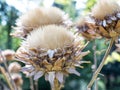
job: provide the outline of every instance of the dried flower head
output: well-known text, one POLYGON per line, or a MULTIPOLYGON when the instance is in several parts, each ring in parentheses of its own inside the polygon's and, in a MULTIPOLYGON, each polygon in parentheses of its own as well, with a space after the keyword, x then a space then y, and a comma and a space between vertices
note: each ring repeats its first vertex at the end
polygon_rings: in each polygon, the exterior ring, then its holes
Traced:
POLYGON ((83 18, 82 18, 78 21, 77 21, 76 25, 78 30, 77 31, 78 34, 82 34, 82 37, 83 35, 86 39, 91 40, 96 38, 100 38, 100 36, 97 32, 96 34, 95 23, 91 18, 85 17, 83 18))
POLYGON ((38 28, 38 27, 51 24, 55 24, 60 25, 65 24, 68 19, 68 17, 66 17, 64 12, 58 8, 56 7, 51 7, 47 8, 43 7, 40 7, 36 8, 27 12, 18 19, 17 23, 15 24, 18 26, 13 28, 16 30, 12 35, 18 37, 25 37, 27 34, 33 30, 38 28))
POLYGON ((22 86, 23 82, 22 78, 20 74, 14 73, 15 74, 11 74, 11 76, 17 87, 18 88, 20 88, 22 86))
POLYGON ((20 71, 21 67, 21 65, 19 63, 15 62, 11 63, 10 63, 8 67, 9 72, 12 73, 18 73, 20 71))
POLYGON ((120 7, 118 3, 116 1, 112 0, 98 0, 97 4, 93 7, 92 11, 91 16, 95 21, 96 22, 97 30, 96 28, 97 33, 102 34, 100 35, 109 39, 114 37, 118 37, 118 36, 120 33, 120 28, 119 30, 120 26, 120 7))
POLYGON ((14 58, 14 54, 16 53, 12 50, 7 49, 7 50, 2 51, 2 55, 7 59, 5 60, 13 60, 14 58))
POLYGON ((120 10, 119 6, 115 0, 98 0, 95 6, 93 7, 92 12, 91 14, 93 14, 91 15, 98 19, 104 19, 107 15, 111 15, 116 12, 120 10))
POLYGON ((65 28, 61 26, 52 25, 48 25, 48 26, 43 27, 33 31, 31 33, 26 39, 21 46, 17 51, 15 56, 16 56, 17 59, 26 63, 26 66, 22 68, 22 71, 26 71, 29 72, 29 76, 35 75, 34 76, 34 78, 35 80, 45 75, 45 79, 49 81, 52 87, 54 86, 54 80, 56 79, 62 84, 64 80, 64 75, 69 75, 67 74, 71 73, 78 75, 81 75, 75 69, 75 67, 80 67, 80 64, 84 62, 79 60, 83 59, 81 58, 90 52, 81 52, 84 46, 79 39, 76 39, 72 33, 65 28))

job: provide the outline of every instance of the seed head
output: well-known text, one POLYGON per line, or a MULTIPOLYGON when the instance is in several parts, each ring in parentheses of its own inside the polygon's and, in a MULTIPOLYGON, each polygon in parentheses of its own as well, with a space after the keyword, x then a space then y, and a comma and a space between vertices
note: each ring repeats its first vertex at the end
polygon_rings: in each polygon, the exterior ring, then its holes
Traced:
POLYGON ((87 55, 89 52, 90 51, 84 52, 80 51, 82 50, 84 46, 79 39, 75 37, 72 33, 62 26, 50 25, 47 26, 43 27, 33 31, 31 33, 26 39, 16 53, 16 58, 21 61, 27 64, 26 65, 26 66, 22 68, 23 73, 25 71, 29 72, 29 76, 35 75, 34 76, 34 78, 35 80, 45 75, 45 79, 49 81, 52 87, 54 86, 54 80, 57 79, 61 85, 64 81, 64 76, 72 73, 78 75, 79 77, 80 73, 75 70, 75 67, 80 67, 81 63, 84 63, 79 60, 81 60, 83 56, 87 55))
POLYGON ((92 19, 96 20, 95 21, 96 28, 96 32, 98 33, 102 36, 108 39, 115 38, 119 36, 120 34, 120 7, 119 5, 116 1, 112 0, 99 0, 95 6, 93 7, 91 15, 92 19))
POLYGON ((12 73, 18 73, 20 71, 21 67, 21 65, 19 63, 15 62, 11 63, 10 64, 8 67, 9 72, 12 73))
POLYGON ((68 19, 68 17, 65 18, 65 13, 63 11, 56 7, 51 7, 47 8, 43 7, 39 7, 37 8, 36 8, 27 12, 21 16, 19 18, 16 23, 16 27, 14 27, 15 31, 15 32, 10 35, 12 35, 18 37, 22 37, 22 38, 27 36, 27 34, 36 29, 42 26, 53 24, 60 25, 66 24, 65 23, 68 19))

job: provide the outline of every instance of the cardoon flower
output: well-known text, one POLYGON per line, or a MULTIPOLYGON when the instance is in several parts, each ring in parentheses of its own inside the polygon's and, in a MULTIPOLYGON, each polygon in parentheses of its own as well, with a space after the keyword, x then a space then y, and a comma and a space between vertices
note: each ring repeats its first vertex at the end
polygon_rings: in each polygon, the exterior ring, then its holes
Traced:
POLYGON ((20 38, 26 37, 28 33, 29 33, 33 30, 45 25, 55 24, 58 25, 62 25, 67 26, 65 25, 70 24, 70 21, 67 16, 63 11, 56 7, 51 7, 47 8, 43 7, 40 7, 36 8, 27 12, 21 16, 19 18, 17 22, 16 23, 16 27, 12 27, 15 29, 15 32, 10 35, 12 35, 16 37, 22 37, 20 38))
POLYGON ((120 7, 118 3, 116 1, 112 0, 99 0, 95 6, 93 8, 91 13, 91 17, 95 20, 95 22, 97 29, 96 27, 96 32, 100 34, 102 36, 109 39, 111 38, 118 37, 118 36, 120 33, 120 7))
POLYGON ((120 7, 118 3, 114 0, 98 0, 97 4, 93 7, 90 17, 92 18, 95 23, 95 27, 96 33, 100 34, 101 36, 110 40, 110 42, 102 61, 101 62, 101 63, 96 71, 93 76, 89 84, 88 83, 88 88, 92 88, 91 87, 93 83, 97 77, 103 66, 110 51, 114 42, 118 37, 120 34, 120 7))
MULTIPOLYGON (((7 49, 7 50, 2 51, 2 54, 7 61, 15 59, 14 58, 15 51, 7 49)), ((2 60, 1 62, 3 62, 2 60)), ((1 58, 1 57, 0 56, 0 58, 1 58)))
MULTIPOLYGON (((79 39, 80 38, 75 37, 72 33, 65 28, 61 26, 52 25, 48 25, 41 28, 39 28, 31 32, 26 39, 22 44, 20 48, 17 50, 16 55, 15 55, 18 60, 23 62, 26 64, 22 69, 21 71, 24 71, 29 72, 29 76, 33 76, 34 74, 34 80, 36 80, 43 76, 44 75, 46 80, 50 82, 51 87, 54 88, 58 85, 55 84, 60 84, 61 86, 64 82, 64 76, 68 75, 69 74, 75 74, 79 76, 80 75, 78 71, 76 71, 75 67, 81 67, 81 64, 85 62, 80 60, 83 59, 81 58, 89 53, 89 51, 85 52, 80 51, 84 48, 84 46, 79 39)), ((57 89, 54 90, 58 90, 58 87, 57 89)))
POLYGON ((11 74, 12 79, 14 82, 17 88, 17 90, 22 90, 22 88, 23 80, 21 75, 17 73, 12 73, 14 74, 11 74))
POLYGON ((19 63, 15 62, 11 63, 10 63, 8 67, 9 72, 12 73, 16 73, 20 72, 21 66, 19 63))
POLYGON ((94 28, 96 28, 94 20, 87 16, 83 18, 81 18, 81 19, 77 21, 76 25, 78 30, 77 31, 78 34, 82 34, 82 36, 86 38, 87 40, 91 40, 102 37, 97 33, 96 34, 96 29, 94 28))

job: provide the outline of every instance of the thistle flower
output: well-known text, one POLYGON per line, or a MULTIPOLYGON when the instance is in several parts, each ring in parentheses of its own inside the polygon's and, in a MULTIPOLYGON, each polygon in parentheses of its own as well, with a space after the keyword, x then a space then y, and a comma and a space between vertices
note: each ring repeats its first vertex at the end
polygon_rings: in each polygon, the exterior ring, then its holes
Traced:
POLYGON ((5 60, 13 60, 14 58, 14 54, 16 53, 12 50, 7 49, 7 50, 2 51, 2 55, 7 59, 5 60))
POLYGON ((78 34, 83 34, 81 35, 87 39, 87 40, 91 40, 96 38, 100 38, 100 36, 97 32, 96 34, 95 23, 91 18, 87 17, 83 17, 85 18, 81 18, 81 19, 77 21, 76 25, 78 30, 77 31, 78 34))
POLYGON ((22 71, 26 71, 29 72, 29 76, 35 75, 34 76, 34 80, 36 80, 44 75, 46 80, 47 80, 50 82, 52 89, 54 86, 55 79, 56 80, 58 80, 61 85, 64 81, 64 76, 65 76, 72 73, 78 75, 78 76, 80 75, 78 71, 75 70, 75 67, 80 67, 81 63, 85 62, 83 61, 79 61, 81 60, 83 56, 87 55, 89 52, 90 51, 85 52, 81 52, 81 51, 84 47, 84 46, 79 39, 75 37, 72 33, 65 28, 61 26, 52 25, 48 25, 41 28, 39 28, 31 32, 21 46, 17 51, 15 55, 17 59, 25 63, 26 64, 22 69, 22 71))
POLYGON ((118 37, 119 33, 120 35, 120 29, 119 31, 120 27, 120 7, 117 2, 116 2, 113 0, 99 0, 95 6, 93 8, 91 13, 91 17, 95 20, 97 28, 96 31, 97 33, 102 34, 100 35, 109 39, 115 37, 115 38, 118 37))
POLYGON ((12 73, 18 73, 20 71, 21 67, 21 65, 19 63, 15 62, 11 63, 10 64, 8 67, 9 72, 12 73))
POLYGON ((26 35, 32 31, 32 30, 37 29, 37 28, 45 25, 54 24, 60 25, 67 24, 67 20, 69 23, 68 17, 66 17, 65 13, 63 11, 56 7, 51 7, 47 8, 41 7, 37 7, 39 8, 36 8, 27 12, 21 16, 18 20, 16 24, 16 27, 13 28, 16 30, 15 32, 10 35, 12 35, 16 37, 23 37, 28 36, 26 35))
POLYGON ((23 82, 22 78, 20 74, 14 73, 15 74, 11 74, 11 76, 13 80, 14 81, 16 86, 17 86, 17 90, 22 90, 21 87, 23 83, 23 82))

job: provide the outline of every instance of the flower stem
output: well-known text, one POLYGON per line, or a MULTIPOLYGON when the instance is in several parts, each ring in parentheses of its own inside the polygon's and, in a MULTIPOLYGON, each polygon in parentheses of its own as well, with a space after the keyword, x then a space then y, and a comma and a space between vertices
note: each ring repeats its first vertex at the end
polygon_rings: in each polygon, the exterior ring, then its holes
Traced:
POLYGON ((38 80, 35 80, 35 90, 38 90, 38 80))
POLYGON ((12 78, 8 69, 8 66, 5 58, 2 54, 0 49, 0 55, 3 62, 5 66, 5 68, 10 79, 12 85, 14 89, 10 89, 13 90, 17 90, 17 88, 13 80, 12 79, 12 78))
POLYGON ((59 83, 57 79, 55 77, 54 84, 54 88, 53 86, 52 90, 60 90, 61 88, 59 83))
MULTIPOLYGON (((29 77, 30 82, 30 86, 31 90, 34 90, 34 86, 32 77, 29 77)), ((37 90, 37 89, 36 88, 36 90, 37 90)))
POLYGON ((0 66, 0 71, 4 76, 9 86, 10 90, 14 90, 10 82, 9 78, 8 78, 6 73, 3 67, 0 66))
POLYGON ((95 72, 90 82, 87 87, 89 89, 87 90, 91 90, 90 89, 92 86, 98 75, 104 65, 106 59, 110 51, 115 40, 115 38, 112 38, 107 50, 105 54, 101 63, 98 68, 95 72))
MULTIPOLYGON (((96 40, 94 40, 93 50, 94 52, 94 62, 93 66, 94 64, 93 73, 94 71, 94 74, 97 69, 97 62, 96 49, 96 40)), ((94 83, 94 90, 98 90, 97 78, 94 83)))

